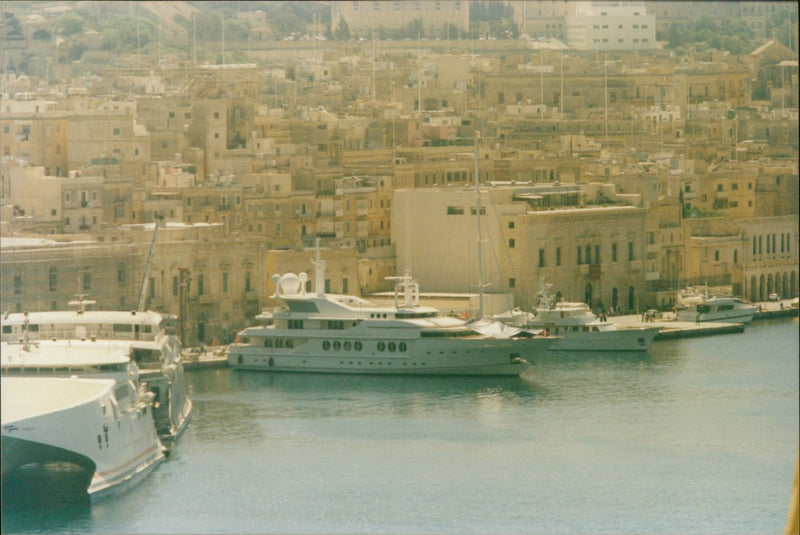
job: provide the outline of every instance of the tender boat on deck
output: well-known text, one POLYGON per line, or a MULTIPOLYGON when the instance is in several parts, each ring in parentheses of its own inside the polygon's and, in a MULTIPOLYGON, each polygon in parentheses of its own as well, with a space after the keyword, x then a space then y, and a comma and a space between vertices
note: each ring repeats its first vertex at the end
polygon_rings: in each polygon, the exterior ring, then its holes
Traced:
POLYGON ((229 364, 236 369, 299 372, 430 375, 520 375, 527 366, 525 358, 541 353, 557 340, 550 338, 500 338, 480 333, 462 320, 441 315, 436 308, 419 305, 419 288, 409 274, 395 278, 395 306, 377 306, 356 296, 329 294, 324 293, 324 263, 317 252, 315 263, 315 292, 306 292, 306 273, 277 275, 273 278, 276 289, 273 297, 283 301, 285 308, 260 316, 269 324, 250 327, 240 332, 228 351, 229 364))

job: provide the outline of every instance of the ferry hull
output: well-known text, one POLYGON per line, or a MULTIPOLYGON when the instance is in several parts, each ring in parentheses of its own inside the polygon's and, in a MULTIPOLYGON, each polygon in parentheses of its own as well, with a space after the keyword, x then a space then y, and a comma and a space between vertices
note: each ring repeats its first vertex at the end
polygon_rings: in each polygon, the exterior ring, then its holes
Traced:
POLYGON ((147 403, 116 398, 114 392, 120 390, 115 381, 110 379, 51 378, 30 377, 2 377, 2 419, 3 479, 24 477, 26 473, 33 475, 38 471, 75 471, 84 491, 94 501, 122 492, 153 470, 164 458, 164 449, 157 437, 151 409, 147 403), (35 465, 39 470, 24 470, 35 465))

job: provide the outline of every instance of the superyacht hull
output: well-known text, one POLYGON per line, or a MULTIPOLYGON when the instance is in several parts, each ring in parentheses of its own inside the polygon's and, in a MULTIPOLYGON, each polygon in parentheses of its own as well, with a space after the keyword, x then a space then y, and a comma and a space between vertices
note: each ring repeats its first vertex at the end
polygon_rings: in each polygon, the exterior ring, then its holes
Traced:
POLYGON ((150 402, 137 398, 137 392, 131 383, 119 384, 112 379, 93 379, 38 377, 2 377, 2 474, 4 482, 40 476, 43 472, 68 477, 77 491, 87 493, 94 502, 128 489, 152 471, 164 458, 164 449, 156 434, 150 402))
POLYGON ((231 346, 228 357, 230 365, 236 369, 281 372, 342 373, 385 375, 411 375, 518 376, 528 367, 525 358, 544 351, 555 341, 545 339, 533 340, 434 340, 406 340, 392 341, 338 338, 334 340, 329 339, 309 340, 304 343, 294 343, 292 348, 271 348, 251 346, 231 346))

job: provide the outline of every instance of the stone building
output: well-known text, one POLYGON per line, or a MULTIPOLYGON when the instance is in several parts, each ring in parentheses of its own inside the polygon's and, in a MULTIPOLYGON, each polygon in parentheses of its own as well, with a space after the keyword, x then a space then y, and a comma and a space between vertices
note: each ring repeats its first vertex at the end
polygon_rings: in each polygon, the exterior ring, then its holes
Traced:
MULTIPOLYGON (((634 312, 644 307, 645 273, 645 210, 619 199, 613 201, 613 189, 596 184, 584 186, 498 186, 481 188, 482 268, 481 280, 490 293, 513 293, 517 306, 534 306, 541 277, 567 300, 584 301, 594 307, 634 312)), ((476 205, 477 201, 474 188, 453 188, 396 190, 393 211, 393 239, 396 248, 398 272, 409 268, 427 291, 474 292, 479 282, 476 205), (426 214, 425 218, 416 217, 420 213, 426 214)))

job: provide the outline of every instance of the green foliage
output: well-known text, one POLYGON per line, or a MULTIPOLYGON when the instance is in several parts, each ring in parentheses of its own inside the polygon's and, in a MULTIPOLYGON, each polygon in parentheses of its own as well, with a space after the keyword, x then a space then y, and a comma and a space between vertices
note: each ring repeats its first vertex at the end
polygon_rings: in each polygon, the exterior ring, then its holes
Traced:
POLYGON ((472 1, 470 4, 470 22, 499 22, 504 19, 513 18, 513 8, 503 2, 491 1, 472 1))
POLYGON ((727 51, 733 54, 746 54, 756 46, 753 33, 747 25, 741 20, 719 20, 706 17, 698 20, 684 23, 672 23, 666 31, 659 34, 657 38, 668 42, 667 48, 674 49, 681 47, 704 44, 721 51, 727 51))
POLYGON ((120 53, 134 51, 157 39, 157 28, 154 23, 146 19, 126 15, 109 21, 106 28, 101 31, 101 45, 104 50, 120 53))
POLYGON ((68 37, 83 32, 84 21, 82 17, 74 13, 66 13, 57 17, 53 22, 56 34, 63 37, 68 37))
POLYGON ((5 32, 4 38, 10 40, 20 40, 25 39, 22 30, 21 25, 15 15, 11 12, 4 12, 2 24, 5 32))
POLYGON ((350 37, 350 33, 349 26, 343 17, 341 18, 337 27, 334 33, 334 38, 338 40, 348 40, 350 37))

